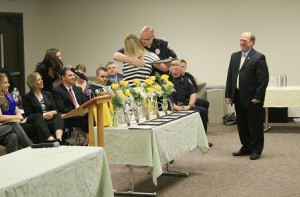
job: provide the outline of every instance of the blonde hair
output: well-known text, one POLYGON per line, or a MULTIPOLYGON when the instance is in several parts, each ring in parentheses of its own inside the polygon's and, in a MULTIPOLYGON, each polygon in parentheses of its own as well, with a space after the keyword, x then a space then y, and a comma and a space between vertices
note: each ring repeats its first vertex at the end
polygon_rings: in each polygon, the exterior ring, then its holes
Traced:
POLYGON ((42 76, 37 72, 34 72, 30 74, 27 76, 27 85, 31 91, 35 91, 36 90, 38 85, 37 78, 38 76, 42 76))
MULTIPOLYGON (((0 106, 4 105, 3 106, 3 107, 5 110, 8 106, 8 102, 4 95, 6 94, 2 91, 2 90, 1 88, 0 95, 0 106)), ((4 82, 5 77, 6 78, 8 79, 6 74, 4 73, 0 73, 0 86, 2 86, 4 82)))
POLYGON ((143 58, 144 54, 149 53, 143 46, 137 36, 131 33, 128 33, 125 39, 124 45, 125 43, 124 54, 130 57, 134 57, 143 58))

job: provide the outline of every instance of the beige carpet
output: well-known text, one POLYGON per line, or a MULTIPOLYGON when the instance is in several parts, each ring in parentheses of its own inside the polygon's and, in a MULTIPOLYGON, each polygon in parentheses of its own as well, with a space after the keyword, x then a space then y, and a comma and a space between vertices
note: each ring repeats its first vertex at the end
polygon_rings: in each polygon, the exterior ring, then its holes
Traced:
MULTIPOLYGON (((158 197, 177 197, 234 196, 253 196, 257 197, 261 196, 284 197, 289 197, 300 196, 300 125, 290 124, 270 124, 273 126, 271 130, 265 134, 265 147, 261 159, 254 161, 250 160, 248 156, 244 157, 233 157, 231 152, 236 151, 240 148, 240 144, 237 131, 236 126, 224 126, 221 124, 209 124, 208 138, 214 145, 207 154, 202 155, 200 151, 196 149, 176 159, 170 170, 190 172, 188 177, 177 177, 161 176, 158 180, 158 186, 155 186, 152 182, 151 176, 147 173, 148 167, 139 167, 135 168, 135 191, 146 192, 156 192, 158 197)), ((114 189, 126 191, 130 190, 129 181, 129 171, 127 166, 121 165, 110 165, 111 172, 114 189)))

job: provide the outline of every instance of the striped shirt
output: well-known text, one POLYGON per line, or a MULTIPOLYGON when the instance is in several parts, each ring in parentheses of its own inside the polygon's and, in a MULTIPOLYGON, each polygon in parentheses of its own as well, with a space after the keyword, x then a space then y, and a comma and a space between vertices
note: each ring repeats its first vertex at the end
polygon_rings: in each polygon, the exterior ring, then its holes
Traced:
POLYGON ((152 72, 152 63, 160 59, 159 58, 155 53, 150 52, 145 54, 143 60, 145 63, 145 65, 141 67, 136 67, 128 63, 124 63, 123 66, 123 72, 124 76, 123 80, 127 81, 128 82, 130 86, 134 86, 133 81, 135 79, 140 79, 142 83, 143 81, 144 83, 145 79, 149 78, 152 72))

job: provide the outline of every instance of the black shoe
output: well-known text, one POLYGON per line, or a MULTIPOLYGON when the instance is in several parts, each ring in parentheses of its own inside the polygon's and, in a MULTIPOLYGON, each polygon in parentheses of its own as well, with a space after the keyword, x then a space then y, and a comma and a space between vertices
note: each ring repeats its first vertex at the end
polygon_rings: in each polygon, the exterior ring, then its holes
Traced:
POLYGON ((240 150, 237 152, 233 152, 233 154, 231 155, 236 156, 244 156, 252 154, 249 152, 244 152, 240 150))
POLYGON ((60 144, 61 145, 67 145, 66 141, 62 141, 58 140, 58 141, 60 144))
POLYGON ((260 154, 256 153, 252 153, 250 157, 250 160, 258 160, 260 158, 260 154))
POLYGON ((175 160, 174 159, 170 161, 169 164, 173 164, 175 160))
POLYGON ((46 143, 50 143, 59 142, 59 140, 57 139, 53 139, 55 140, 47 140, 46 143))
POLYGON ((213 143, 209 142, 208 143, 209 147, 212 147, 213 145, 213 143))

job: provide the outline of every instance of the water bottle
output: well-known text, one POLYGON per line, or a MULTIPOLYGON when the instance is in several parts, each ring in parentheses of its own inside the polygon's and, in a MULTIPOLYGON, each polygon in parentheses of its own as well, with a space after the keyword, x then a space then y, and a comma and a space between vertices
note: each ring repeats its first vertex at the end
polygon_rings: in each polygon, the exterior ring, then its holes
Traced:
POLYGON ((286 74, 282 74, 282 86, 285 87, 287 86, 287 78, 286 74))

